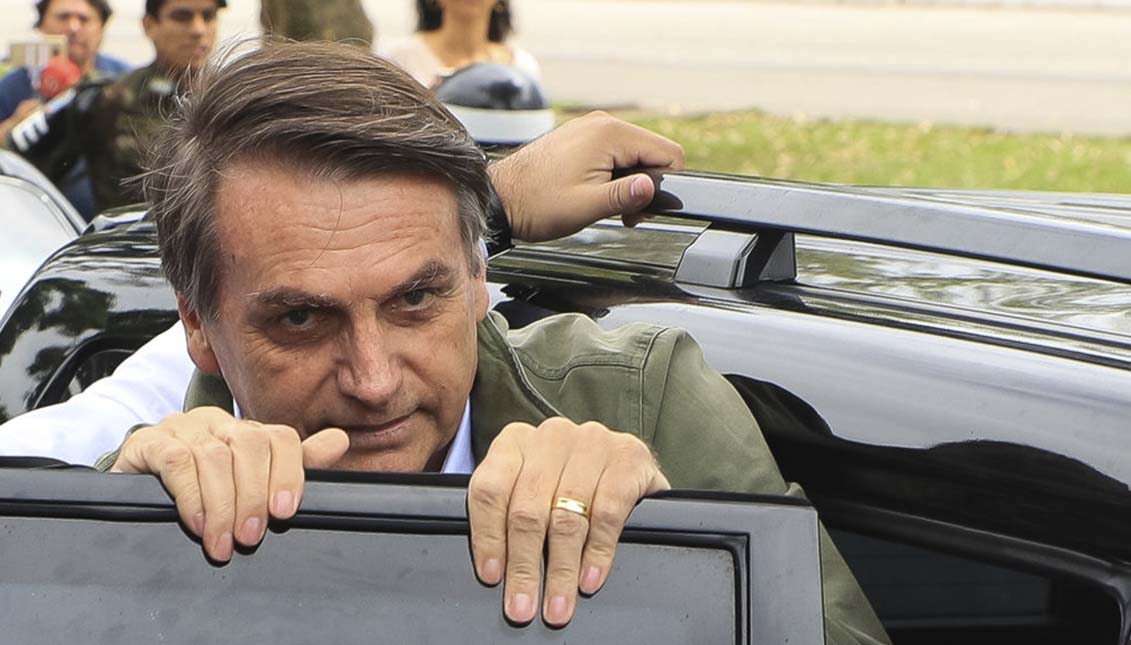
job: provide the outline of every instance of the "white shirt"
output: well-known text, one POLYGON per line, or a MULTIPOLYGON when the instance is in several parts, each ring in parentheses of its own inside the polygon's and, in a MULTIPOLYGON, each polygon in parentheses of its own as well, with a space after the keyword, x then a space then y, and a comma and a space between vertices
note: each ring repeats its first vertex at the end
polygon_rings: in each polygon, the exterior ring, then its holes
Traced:
MULTIPOLYGON (((79 465, 93 465, 100 456, 118 448, 129 429, 138 424, 155 424, 168 415, 182 410, 184 397, 195 367, 188 354, 183 327, 179 322, 146 344, 120 364, 111 377, 101 379, 65 403, 44 407, 16 417, 0 426, 0 455, 48 457, 79 465)), ((461 422, 442 467, 441 473, 470 474, 476 466, 471 448, 470 405, 468 401, 461 422)))
POLYGON ((154 338, 120 364, 111 377, 102 379, 64 403, 46 407, 18 416, 0 426, 0 455, 50 457, 74 464, 91 465, 102 455, 120 446, 128 429, 142 423, 155 424, 169 414, 182 411, 184 398, 194 367, 188 355, 183 326, 179 323, 154 338))

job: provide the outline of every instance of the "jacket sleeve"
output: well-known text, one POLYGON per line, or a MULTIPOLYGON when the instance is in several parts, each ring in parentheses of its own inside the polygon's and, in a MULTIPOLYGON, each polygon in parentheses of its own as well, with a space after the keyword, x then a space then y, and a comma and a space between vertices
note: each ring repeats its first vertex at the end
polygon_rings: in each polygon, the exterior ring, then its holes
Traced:
MULTIPOLYGON (((721 490, 800 497, 805 496, 799 486, 785 482, 752 413, 740 396, 721 375, 708 366, 699 347, 686 331, 670 328, 657 335, 644 365, 642 404, 642 436, 654 449, 661 467, 673 487, 721 490)), ((889 643, 887 635, 858 584, 822 524, 820 529, 820 547, 826 638, 830 645, 889 643)))

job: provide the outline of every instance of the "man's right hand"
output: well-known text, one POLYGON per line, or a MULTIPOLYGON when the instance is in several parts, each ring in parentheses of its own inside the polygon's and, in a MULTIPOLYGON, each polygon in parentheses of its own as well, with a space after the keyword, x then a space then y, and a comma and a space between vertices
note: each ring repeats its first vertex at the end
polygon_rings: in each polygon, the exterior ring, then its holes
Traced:
POLYGON ((294 515, 301 500, 304 481, 304 468, 327 468, 339 460, 348 449, 349 439, 344 431, 334 428, 323 430, 302 441, 294 428, 237 419, 220 408, 206 407, 168 416, 157 425, 138 429, 129 436, 112 468, 113 472, 157 474, 174 499, 182 522, 200 538, 207 556, 223 563, 231 558, 235 542, 250 547, 259 543, 264 536, 269 518, 286 519, 294 515))
POLYGON ((572 234, 605 217, 620 214, 626 226, 632 226, 642 218, 638 213, 651 202, 655 193, 654 181, 643 172, 615 179, 615 171, 642 168, 663 171, 678 171, 684 167, 684 151, 680 145, 660 135, 601 112, 594 112, 566 123, 490 166, 492 179, 506 209, 514 238, 530 242, 546 241, 572 234))

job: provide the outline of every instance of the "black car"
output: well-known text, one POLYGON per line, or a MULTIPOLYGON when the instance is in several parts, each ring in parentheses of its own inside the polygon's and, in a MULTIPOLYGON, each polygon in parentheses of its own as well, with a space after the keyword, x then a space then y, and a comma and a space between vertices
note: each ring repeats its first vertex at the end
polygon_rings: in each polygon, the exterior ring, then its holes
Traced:
MULTIPOLYGON (((752 407, 786 479, 802 484, 896 643, 1016 643, 1131 645, 1131 199, 1107 195, 851 188, 690 173, 667 175, 653 209, 659 216, 630 231, 609 220, 564 240, 515 248, 491 260, 489 274, 495 305, 516 327, 557 312, 583 312, 607 328, 641 320, 687 328, 752 407)), ((64 399, 88 385, 177 318, 171 291, 160 275, 152 225, 144 220, 85 234, 43 265, 0 328, 0 419, 64 399)), ((91 513, 90 508, 150 509, 171 526, 176 516, 158 490, 119 490, 92 483, 79 495, 64 485, 43 493, 43 473, 6 472, 4 490, 21 489, 1 499, 0 517, 89 518, 113 523, 114 513, 91 513), (14 485, 33 477, 37 487, 14 485)), ((712 540, 741 536, 726 574, 736 598, 726 642, 754 642, 767 607, 754 597, 767 591, 749 555, 760 550, 751 530, 713 527, 712 540)), ((702 537, 663 524, 683 513, 665 506, 663 518, 648 514, 625 539, 657 546, 661 533, 686 551, 702 537)), ((428 516, 445 528, 402 509, 398 517, 425 533, 457 530, 458 512, 428 516)), ((674 577, 665 584, 683 586, 683 602, 698 608, 715 598, 699 579, 674 577)), ((589 640, 582 615, 565 631, 526 631, 532 639, 589 640)), ((350 493, 363 484, 337 482, 327 487, 326 517, 349 515, 349 505, 330 494, 335 484, 350 493)), ((814 596, 802 578, 777 578, 772 594, 814 596)), ((780 500, 661 501, 665 503, 764 505, 781 511, 780 500)), ((789 622, 819 624, 820 606, 789 615, 789 622)), ((643 560, 623 565, 635 576, 650 570, 643 560)), ((71 540, 27 554, 48 557, 71 540)), ((667 642, 687 642, 670 630, 667 642)))

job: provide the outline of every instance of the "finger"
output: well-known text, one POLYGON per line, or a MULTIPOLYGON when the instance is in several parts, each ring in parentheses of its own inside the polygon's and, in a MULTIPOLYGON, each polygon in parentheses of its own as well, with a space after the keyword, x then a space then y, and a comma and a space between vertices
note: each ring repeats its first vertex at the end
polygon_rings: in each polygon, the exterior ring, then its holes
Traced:
POLYGON ((597 485, 591 508, 589 533, 581 560, 580 591, 586 594, 596 593, 604 584, 612 567, 618 542, 627 518, 641 497, 670 487, 656 464, 649 448, 643 442, 629 435, 618 435, 617 440, 620 445, 609 462, 618 464, 618 469, 606 469, 597 485), (635 464, 634 469, 627 471, 623 470, 622 464, 635 464))
MULTIPOLYGON (((311 435, 301 442, 302 462, 303 469, 317 469, 330 468, 344 456, 349 447, 349 438, 346 432, 338 428, 326 428, 311 435)), ((304 485, 294 489, 293 512, 297 510, 301 503, 304 493, 304 485)))
POLYGON ((540 597, 542 556, 553 498, 567 456, 572 450, 570 430, 576 427, 565 419, 550 419, 527 436, 536 437, 540 450, 524 446, 522 467, 512 493, 507 518, 507 536, 504 610, 508 618, 517 623, 527 623, 535 617, 540 597), (553 451, 545 448, 554 445, 553 451))
POLYGON ((285 519, 292 517, 297 509, 297 503, 302 493, 305 474, 303 466, 303 449, 298 433, 291 427, 280 425, 265 425, 264 429, 268 434, 271 444, 271 466, 269 487, 270 513, 274 518, 285 519))
POLYGON ((198 537, 203 538, 204 530, 204 508, 197 476, 196 464, 191 448, 182 441, 174 438, 168 432, 154 432, 153 438, 160 436, 160 440, 142 440, 139 444, 140 461, 146 465, 140 469, 124 468, 119 472, 151 472, 159 476, 163 484, 176 503, 177 510, 182 522, 198 537))
POLYGON ((236 541, 245 546, 254 546, 260 542, 266 529, 268 508, 268 494, 271 470, 271 443, 268 435, 259 424, 234 420, 215 429, 212 434, 228 445, 232 456, 232 476, 234 484, 235 502, 233 533, 236 541))
MULTIPOLYGON (((569 510, 553 507, 550 517, 543 614, 546 623, 553 626, 563 626, 571 620, 575 611, 582 555, 591 524, 585 515, 569 510)), ((574 450, 564 468, 554 496, 554 502, 561 498, 579 501, 591 508, 595 491, 605 466, 606 461, 603 450, 609 431, 602 425, 590 422, 575 429, 578 436, 574 450)))
POLYGON ((683 168, 685 157, 683 147, 674 141, 644 128, 610 116, 604 113, 598 112, 588 115, 589 118, 606 120, 603 138, 611 143, 614 164, 616 168, 628 168, 640 166, 678 170, 683 168))
POLYGON ((522 466, 522 454, 518 444, 517 434, 535 430, 532 426, 517 423, 508 425, 493 442, 486 457, 474 471, 468 487, 468 513, 473 561, 477 577, 485 584, 493 586, 502 581, 506 549, 507 514, 514 485, 522 466))
POLYGON ((202 542, 207 555, 218 562, 227 562, 231 557, 234 543, 235 501, 235 489, 232 452, 228 444, 212 434, 210 430, 195 426, 177 429, 178 437, 183 439, 192 449, 197 469, 197 475, 203 504, 204 520, 204 531, 202 542))
POLYGON ((336 428, 327 428, 313 434, 301 442, 303 467, 308 468, 330 468, 344 456, 349 447, 349 439, 346 431, 336 428))
POLYGON ((642 213, 634 213, 632 214, 622 214, 622 225, 628 228, 633 228, 641 222, 654 217, 650 214, 642 213))
POLYGON ((655 193, 655 186, 653 180, 647 174, 639 173, 600 184, 578 187, 579 201, 578 206, 584 208, 586 212, 591 214, 593 220, 624 213, 635 213, 646 207, 651 201, 655 193))

